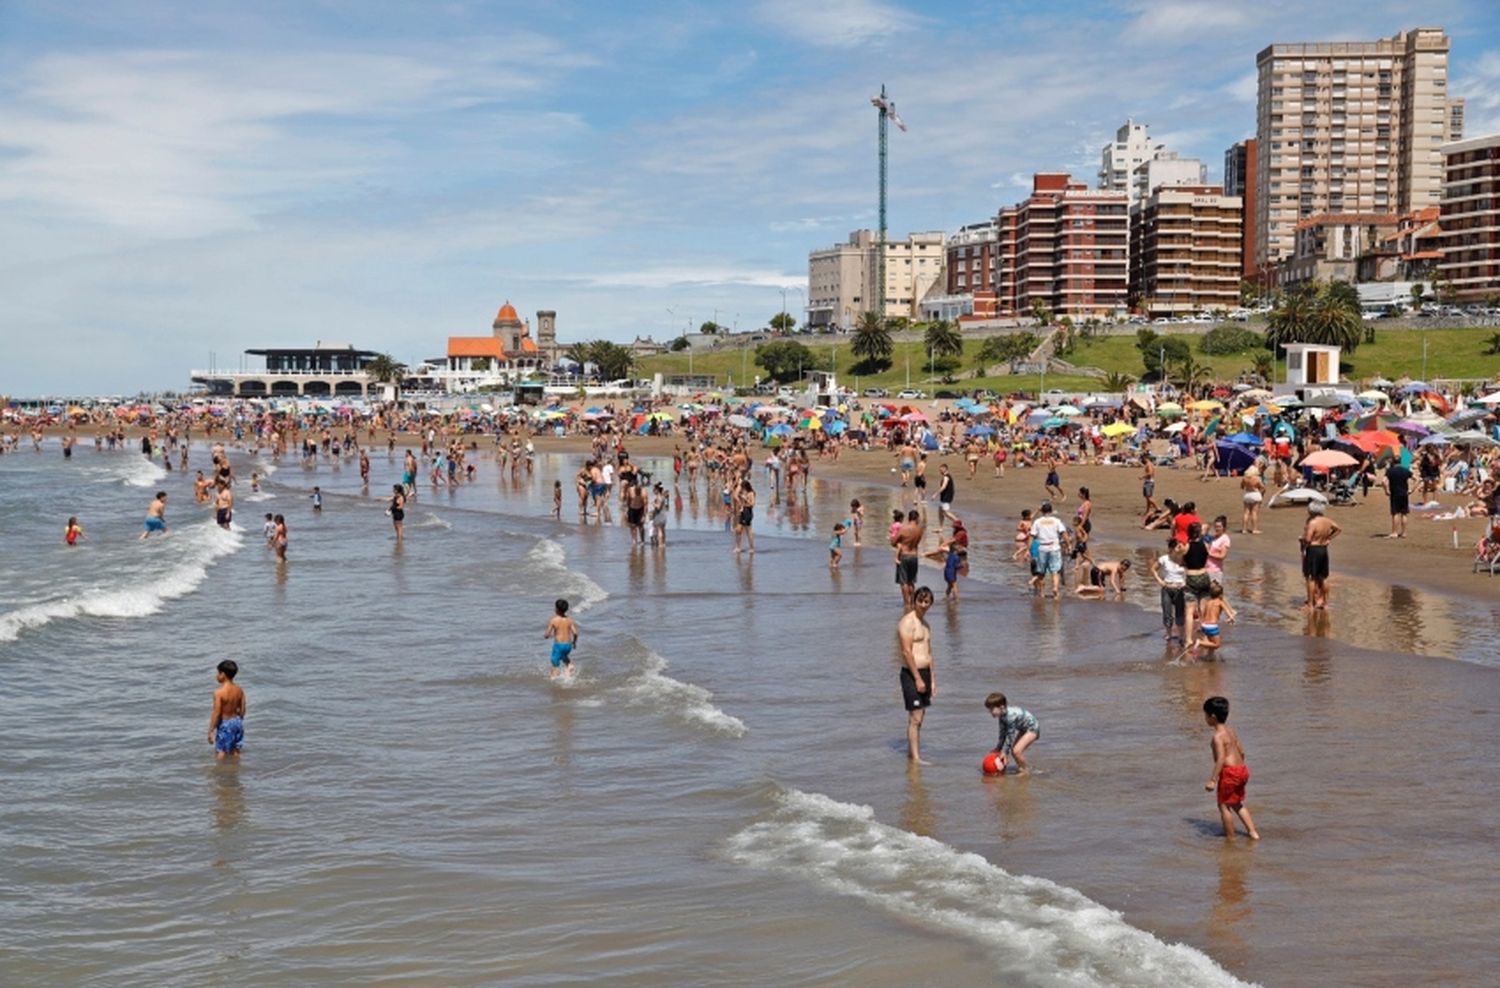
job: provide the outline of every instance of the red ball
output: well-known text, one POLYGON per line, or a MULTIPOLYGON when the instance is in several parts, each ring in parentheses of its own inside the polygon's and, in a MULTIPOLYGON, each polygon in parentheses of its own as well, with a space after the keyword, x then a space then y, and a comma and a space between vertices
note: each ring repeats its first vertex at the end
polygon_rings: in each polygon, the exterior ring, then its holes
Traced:
POLYGON ((982 770, 985 775, 999 775, 1004 774, 1006 767, 1005 759, 999 752, 991 751, 985 755, 982 761, 982 770))

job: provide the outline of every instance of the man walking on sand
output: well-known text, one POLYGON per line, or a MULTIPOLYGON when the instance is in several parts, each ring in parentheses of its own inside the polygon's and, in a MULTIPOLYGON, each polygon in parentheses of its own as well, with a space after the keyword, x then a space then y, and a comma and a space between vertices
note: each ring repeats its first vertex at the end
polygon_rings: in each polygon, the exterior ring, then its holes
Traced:
POLYGON ((1382 488, 1388 495, 1391 519, 1391 528, 1387 538, 1405 538, 1409 510, 1409 487, 1412 476, 1410 470, 1397 459, 1388 466, 1382 479, 1382 488))

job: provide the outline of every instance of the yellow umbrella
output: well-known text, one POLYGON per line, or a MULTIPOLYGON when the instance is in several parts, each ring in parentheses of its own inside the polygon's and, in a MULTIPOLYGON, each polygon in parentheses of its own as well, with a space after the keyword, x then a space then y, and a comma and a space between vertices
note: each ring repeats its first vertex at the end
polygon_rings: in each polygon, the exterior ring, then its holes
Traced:
POLYGON ((1188 405, 1190 409, 1196 411, 1210 411, 1222 409, 1223 405, 1219 402, 1214 400, 1201 400, 1188 405))
POLYGON ((1102 434, 1110 438, 1126 435, 1134 432, 1135 428, 1127 423, 1119 422, 1115 422, 1103 427, 1102 434))

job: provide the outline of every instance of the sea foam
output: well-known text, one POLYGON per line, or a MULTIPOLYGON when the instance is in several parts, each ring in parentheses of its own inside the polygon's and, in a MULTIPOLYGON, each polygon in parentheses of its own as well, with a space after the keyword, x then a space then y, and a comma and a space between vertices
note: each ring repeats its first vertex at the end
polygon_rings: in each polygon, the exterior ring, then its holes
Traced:
POLYGON ((665 658, 654 652, 649 652, 642 670, 629 678, 621 688, 626 700, 633 705, 649 707, 693 724, 705 727, 714 732, 732 737, 741 737, 748 731, 744 722, 726 713, 712 703, 713 693, 705 688, 678 680, 664 674, 668 664, 665 658))
POLYGON ((774 814, 730 837, 726 851, 732 860, 748 866, 787 873, 857 899, 938 932, 967 938, 981 945, 996 965, 1000 983, 1022 985, 1173 986, 1238 986, 1244 984, 1191 946, 1167 943, 1125 922, 1119 913, 1094 902, 1076 890, 1044 879, 1008 873, 982 857, 876 821, 871 808, 840 802, 820 794, 791 790, 778 792, 774 814))
POLYGON ((167 601, 188 595, 203 583, 214 561, 239 549, 244 544, 241 530, 223 530, 210 522, 174 530, 162 539, 162 549, 173 557, 165 572, 134 574, 114 572, 114 577, 130 586, 95 586, 55 600, 35 602, 0 615, 0 642, 14 641, 24 632, 42 627, 54 621, 92 617, 115 618, 137 618, 160 612, 167 601))
POLYGON ((546 573, 557 575, 563 588, 560 592, 569 597, 572 613, 579 613, 608 598, 609 594, 593 580, 584 574, 572 570, 567 567, 565 550, 559 543, 547 538, 541 538, 529 551, 526 558, 529 563, 546 573))
POLYGON ((167 476, 167 472, 162 466, 140 454, 132 454, 118 463, 119 473, 115 474, 126 485, 139 488, 153 487, 167 476))

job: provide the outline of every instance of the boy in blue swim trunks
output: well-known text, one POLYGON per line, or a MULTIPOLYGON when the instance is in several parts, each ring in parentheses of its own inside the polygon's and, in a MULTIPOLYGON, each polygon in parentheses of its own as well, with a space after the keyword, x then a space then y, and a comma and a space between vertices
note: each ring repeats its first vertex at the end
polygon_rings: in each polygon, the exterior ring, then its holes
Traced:
POLYGON ((223 760, 231 756, 238 756, 243 742, 243 719, 246 708, 245 692, 233 682, 238 670, 237 663, 227 659, 220 662, 216 669, 216 680, 220 684, 213 697, 213 706, 207 736, 208 742, 214 745, 216 760, 223 760))
POLYGON ((167 528, 164 515, 165 509, 166 492, 158 491, 148 508, 148 514, 145 520, 145 529, 140 538, 144 540, 154 533, 166 534, 167 528))
POLYGON ((575 672, 571 656, 580 635, 575 621, 566 616, 570 605, 566 599, 557 599, 555 603, 555 613, 545 629, 543 637, 553 639, 550 678, 556 679, 560 674, 571 678, 575 672))
POLYGON ((1206 655, 1212 655, 1221 645, 1221 619, 1234 624, 1236 616, 1234 610, 1223 597, 1223 586, 1216 581, 1210 584, 1209 597, 1199 605, 1199 633, 1188 646, 1187 651, 1192 652, 1195 648, 1204 650, 1206 655))
POLYGON ((1001 754, 1001 772, 1004 772, 1004 760, 1007 748, 1014 759, 1018 773, 1024 775, 1029 772, 1024 756, 1025 751, 1039 738, 1039 723, 1033 714, 1020 708, 1009 708, 1007 698, 1003 693, 996 692, 988 695, 985 700, 985 705, 990 714, 999 721, 999 736, 997 744, 993 750, 1001 754))

